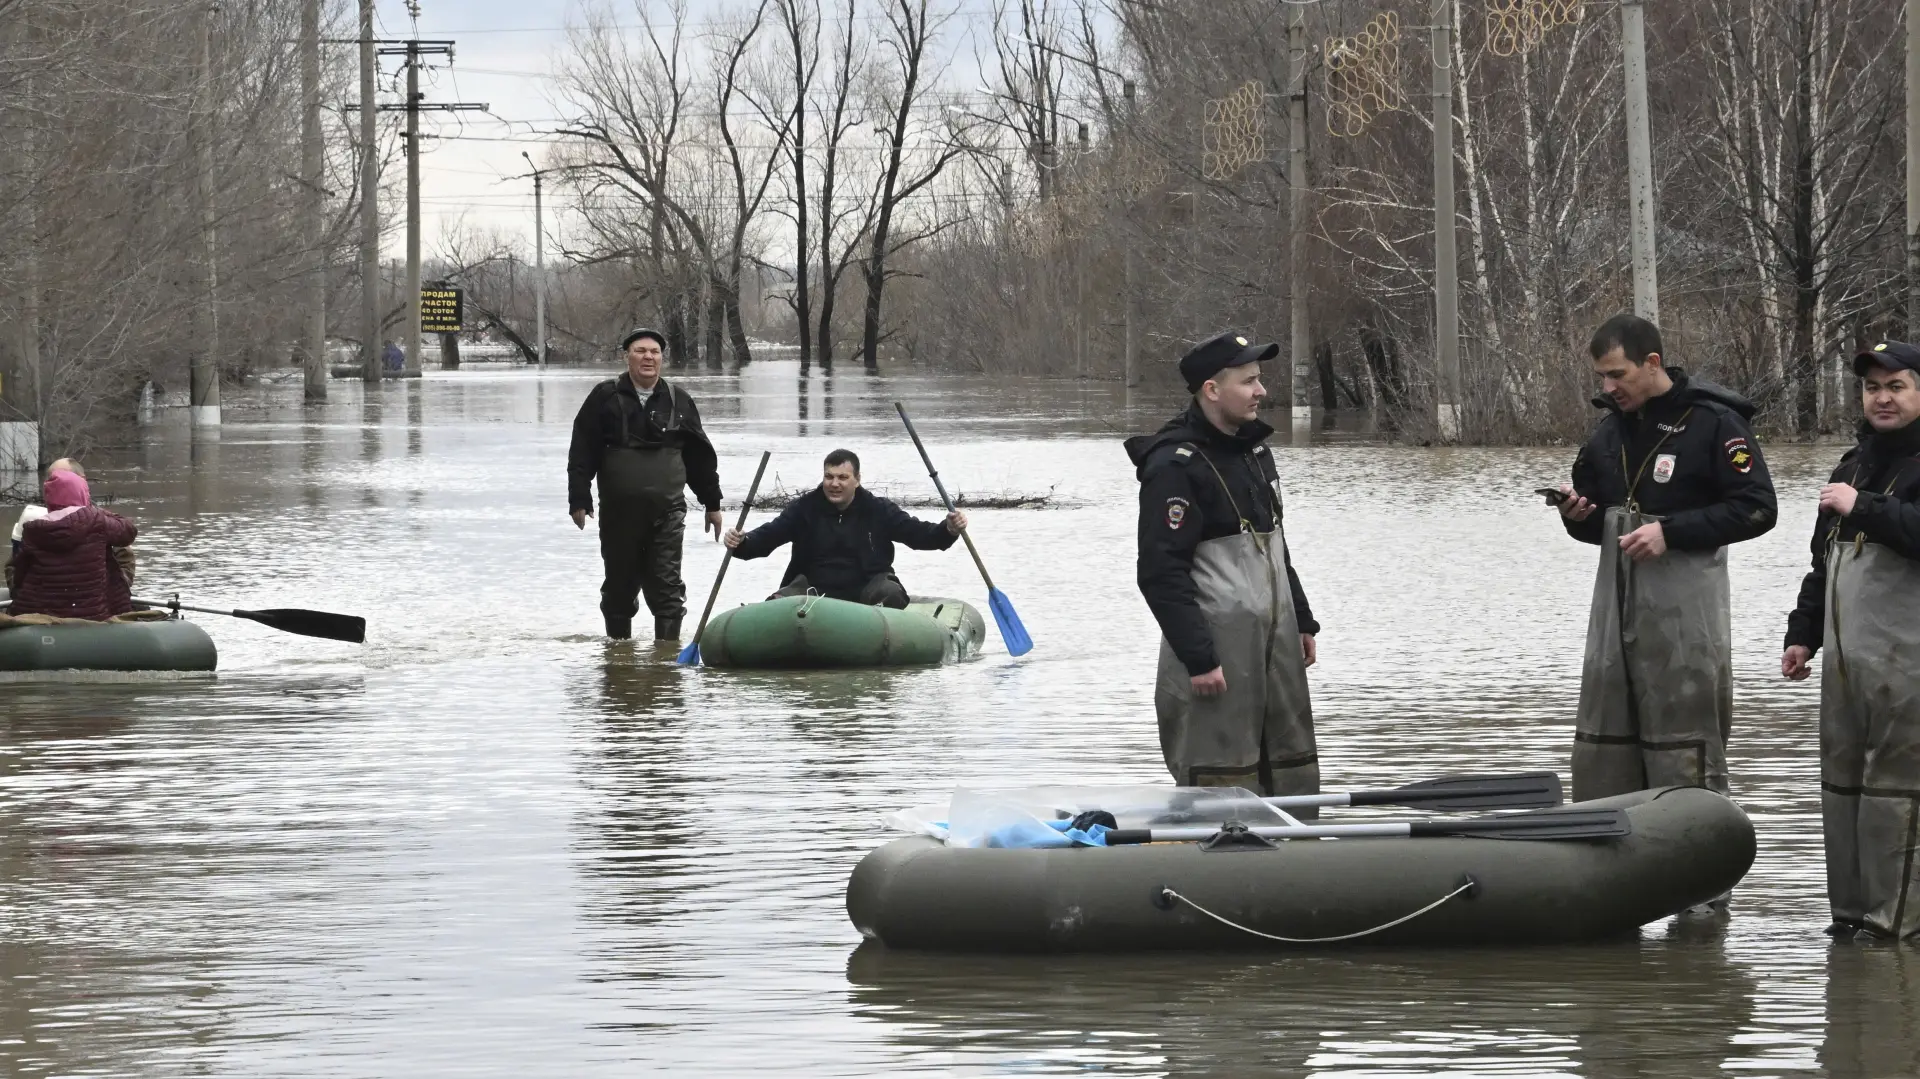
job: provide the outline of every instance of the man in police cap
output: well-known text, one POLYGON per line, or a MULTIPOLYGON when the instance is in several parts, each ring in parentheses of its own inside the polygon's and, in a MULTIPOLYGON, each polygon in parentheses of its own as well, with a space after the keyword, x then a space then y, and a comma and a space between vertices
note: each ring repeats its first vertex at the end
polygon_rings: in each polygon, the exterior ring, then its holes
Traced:
POLYGON ((723 527, 716 454, 703 430, 698 410, 690 394, 660 377, 666 339, 654 329, 636 329, 621 343, 627 371, 593 387, 575 418, 567 463, 569 514, 579 529, 595 511, 590 487, 597 478, 600 497, 599 538, 605 573, 600 604, 609 638, 627 639, 642 592, 654 619, 654 638, 660 641, 678 640, 685 611, 685 590, 680 571, 686 507, 684 489, 690 487, 706 511, 706 526, 718 541, 723 527))
POLYGON ((1318 793, 1319 773, 1306 670, 1315 661, 1317 629, 1285 545, 1276 467, 1266 440, 1274 430, 1256 416, 1265 394, 1259 364, 1276 356, 1279 347, 1229 333, 1205 341, 1178 364, 1193 399, 1187 410, 1154 434, 1126 440, 1140 483, 1138 584, 1163 633, 1155 700, 1164 759, 1177 785, 1239 786, 1268 795, 1318 793))
POLYGON ((1913 860, 1915 820, 1920 820, 1920 347, 1887 341, 1855 357, 1864 414, 1857 445, 1845 455, 1820 494, 1812 542, 1812 564, 1789 620, 1781 666, 1785 678, 1806 680, 1813 654, 1826 645, 1821 690, 1822 807, 1832 935, 1920 939, 1920 877, 1913 860))
POLYGON ((1726 547, 1768 532, 1776 521, 1775 493, 1750 425, 1753 405, 1735 393, 1665 364, 1659 330, 1648 320, 1623 313, 1596 330, 1588 348, 1603 391, 1592 403, 1606 412, 1573 465, 1571 485, 1560 487, 1559 507, 1570 536, 1602 547, 1591 609, 1572 761, 1573 797, 1582 800, 1669 785, 1700 785, 1728 792, 1725 746, 1732 719, 1731 637, 1726 547))

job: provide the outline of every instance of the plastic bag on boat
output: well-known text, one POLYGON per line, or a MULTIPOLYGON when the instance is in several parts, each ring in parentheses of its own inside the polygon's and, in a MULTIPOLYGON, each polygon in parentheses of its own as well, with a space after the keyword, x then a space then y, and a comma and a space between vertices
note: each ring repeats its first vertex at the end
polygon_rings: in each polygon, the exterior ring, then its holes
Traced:
POLYGON ((1106 811, 1121 829, 1239 821, 1252 825, 1282 825, 1286 821, 1255 793, 1240 788, 1140 786, 1108 787, 1037 787, 1006 791, 957 789, 947 805, 927 805, 897 812, 886 819, 890 828, 941 838, 954 847, 1037 848, 1104 844, 1105 823, 1073 829, 1075 818, 1090 811, 1106 811))

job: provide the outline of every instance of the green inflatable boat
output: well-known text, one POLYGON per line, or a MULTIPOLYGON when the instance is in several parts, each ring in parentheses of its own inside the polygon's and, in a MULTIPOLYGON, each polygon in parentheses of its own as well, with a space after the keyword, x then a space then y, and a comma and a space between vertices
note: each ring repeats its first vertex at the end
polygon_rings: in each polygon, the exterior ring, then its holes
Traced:
POLYGON ((977 655, 986 634, 983 616, 969 604, 955 599, 915 598, 904 611, 814 596, 799 596, 749 604, 720 613, 709 622, 699 642, 703 663, 718 668, 784 669, 859 668, 935 665, 977 655))
POLYGON ((1667 788, 1569 805, 1566 811, 1622 809, 1631 829, 1612 838, 1585 840, 1462 837, 1291 839, 1255 846, 1178 842, 1044 849, 951 846, 925 834, 896 840, 869 853, 852 872, 845 904, 862 937, 896 949, 956 952, 1099 952, 1270 948, 1362 944, 1405 946, 1523 945, 1579 942, 1618 936, 1726 894, 1744 875, 1756 857, 1755 833, 1749 818, 1727 798, 1701 788, 1667 788))
MULTIPOLYGON (((217 652, 211 637, 195 623, 176 617, 107 622, 64 621, 41 625, 0 617, 0 679, 58 677, 76 680, 115 680, 128 677, 209 677, 217 666, 217 652)), ((8 593, 0 588, 0 612, 4 611, 8 593)))

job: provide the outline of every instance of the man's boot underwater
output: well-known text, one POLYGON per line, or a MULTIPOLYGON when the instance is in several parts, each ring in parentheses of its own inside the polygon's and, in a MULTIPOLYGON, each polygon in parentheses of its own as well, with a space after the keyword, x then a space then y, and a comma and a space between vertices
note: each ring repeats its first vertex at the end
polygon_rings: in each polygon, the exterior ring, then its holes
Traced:
POLYGON ((682 619, 679 615, 671 617, 656 617, 654 623, 654 639, 658 641, 678 641, 681 636, 681 625, 682 619))
POLYGON ((609 639, 616 640, 623 640, 630 639, 632 635, 632 621, 630 617, 619 617, 608 615, 605 618, 606 634, 609 639))

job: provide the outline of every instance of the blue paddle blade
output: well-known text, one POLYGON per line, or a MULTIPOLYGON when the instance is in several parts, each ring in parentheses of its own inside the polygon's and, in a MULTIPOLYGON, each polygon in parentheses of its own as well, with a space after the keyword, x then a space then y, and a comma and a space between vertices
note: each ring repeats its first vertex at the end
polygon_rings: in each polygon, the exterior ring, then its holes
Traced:
POLYGON ((1007 596, 996 588, 990 591, 989 604, 1000 633, 1010 654, 1014 656, 1023 655, 1033 649, 1033 643, 1007 596))
POLYGON ((700 661, 700 653, 697 638, 685 646, 678 655, 676 662, 681 665, 698 665, 700 661))

